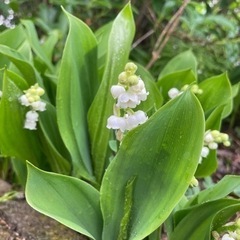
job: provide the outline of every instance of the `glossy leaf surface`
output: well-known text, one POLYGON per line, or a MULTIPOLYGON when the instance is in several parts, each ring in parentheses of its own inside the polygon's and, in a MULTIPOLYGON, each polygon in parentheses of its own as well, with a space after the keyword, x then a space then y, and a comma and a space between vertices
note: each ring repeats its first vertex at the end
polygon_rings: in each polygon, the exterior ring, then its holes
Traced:
POLYGON ((26 188, 26 194, 27 202, 36 210, 56 220, 74 230, 92 238, 98 240, 100 239, 102 228, 102 220, 99 203, 99 192, 90 185, 76 178, 53 173, 49 173, 38 169, 30 164, 28 164, 28 176, 26 188), (47 204, 45 203, 47 198, 47 204))
POLYGON ((197 60, 192 51, 190 50, 184 52, 179 54, 170 60, 161 72, 158 78, 159 79, 160 79, 167 75, 178 71, 190 69, 193 71, 195 76, 196 76, 197 68, 197 60))
POLYGON ((140 240, 155 230, 168 216, 182 196, 188 187, 196 169, 202 145, 204 128, 204 123, 202 110, 200 105, 196 98, 189 92, 185 93, 165 105, 161 108, 144 124, 131 131, 126 135, 116 156, 112 161, 107 170, 104 176, 101 191, 100 189, 101 198, 100 198, 104 221, 103 239, 106 240, 118 239, 119 236, 125 234, 129 240, 140 240), (121 226, 124 221, 125 225, 121 226))
POLYGON ((77 176, 81 176, 85 178, 93 180, 91 159, 90 155, 88 134, 87 129, 87 115, 88 109, 93 99, 97 86, 97 59, 96 40, 90 29, 81 21, 77 18, 66 12, 69 22, 69 33, 66 42, 61 63, 60 73, 57 88, 57 116, 60 132, 63 140, 72 157, 73 165, 73 174, 77 176))

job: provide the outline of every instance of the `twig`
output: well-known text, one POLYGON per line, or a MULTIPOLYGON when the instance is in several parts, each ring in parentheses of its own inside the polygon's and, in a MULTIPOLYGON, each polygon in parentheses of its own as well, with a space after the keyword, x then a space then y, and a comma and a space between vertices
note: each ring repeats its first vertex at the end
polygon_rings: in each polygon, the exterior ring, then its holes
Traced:
POLYGON ((138 39, 133 43, 132 48, 134 48, 147 38, 154 33, 154 30, 152 29, 146 33, 138 39))
POLYGON ((189 0, 184 0, 182 5, 178 10, 173 16, 165 27, 157 40, 152 52, 152 57, 146 67, 147 69, 151 68, 154 63, 160 58, 162 50, 165 46, 169 39, 172 33, 176 28, 179 22, 181 16, 188 3, 191 1, 189 0))

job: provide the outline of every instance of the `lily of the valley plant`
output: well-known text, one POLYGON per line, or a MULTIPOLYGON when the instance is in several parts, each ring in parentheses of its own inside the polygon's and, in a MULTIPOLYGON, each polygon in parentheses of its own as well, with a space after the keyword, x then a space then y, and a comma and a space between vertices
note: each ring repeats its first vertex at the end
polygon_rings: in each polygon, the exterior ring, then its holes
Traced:
POLYGON ((129 60, 129 55, 135 32, 135 27, 130 4, 127 4, 112 23, 104 26, 94 33, 82 21, 63 10, 69 23, 69 31, 64 46, 61 59, 56 63, 51 62, 58 36, 55 30, 49 33, 44 42, 38 39, 34 25, 30 20, 22 20, 20 26, 2 33, 0 37, 0 63, 4 66, 0 105, 0 147, 2 155, 11 157, 12 166, 20 181, 26 188, 26 199, 33 208, 92 239, 99 240, 123 240, 160 239, 161 232, 165 232, 170 240, 229 239, 239 239, 239 220, 229 221, 240 208, 237 188, 240 184, 240 178, 236 176, 226 176, 220 182, 205 189, 198 187, 198 180, 209 176, 217 170, 216 150, 220 145, 229 146, 231 141, 227 134, 220 131, 222 120, 231 113, 233 97, 237 94, 238 85, 231 86, 226 73, 206 79, 200 82, 197 81, 197 60, 190 50, 178 55, 167 64, 156 79, 142 66, 129 60), (16 38, 15 42, 6 40, 16 38))

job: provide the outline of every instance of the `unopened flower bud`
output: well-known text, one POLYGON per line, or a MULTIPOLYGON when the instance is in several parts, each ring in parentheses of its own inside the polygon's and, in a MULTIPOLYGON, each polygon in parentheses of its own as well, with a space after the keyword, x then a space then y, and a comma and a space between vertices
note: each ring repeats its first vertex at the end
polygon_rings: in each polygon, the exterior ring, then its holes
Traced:
POLYGON ((136 74, 135 73, 137 69, 137 67, 134 63, 130 62, 125 65, 125 69, 124 69, 127 74, 130 75, 136 74))
POLYGON ((121 72, 118 77, 118 82, 123 85, 127 85, 128 78, 126 72, 121 72))
POLYGON ((29 103, 33 103, 35 100, 35 98, 33 97, 28 97, 28 99, 29 103))
POLYGON ((229 139, 229 138, 228 134, 222 133, 220 134, 222 141, 228 141, 229 139))
POLYGON ((231 145, 230 141, 224 141, 223 144, 225 147, 229 147, 231 145))
POLYGON ((43 88, 38 87, 37 90, 37 92, 38 96, 42 96, 45 92, 43 88))
POLYGON ((197 187, 198 185, 198 181, 193 175, 192 181, 191 179, 190 186, 193 187, 197 187))
POLYGON ((214 139, 215 138, 216 138, 220 136, 220 132, 218 130, 214 130, 212 131, 211 132, 211 133, 214 139))
POLYGON ((135 75, 133 75, 129 77, 128 78, 128 83, 130 86, 137 85, 139 81, 139 77, 134 74, 135 75))
POLYGON ((186 89, 190 86, 188 84, 184 85, 181 89, 183 91, 188 90, 186 89))

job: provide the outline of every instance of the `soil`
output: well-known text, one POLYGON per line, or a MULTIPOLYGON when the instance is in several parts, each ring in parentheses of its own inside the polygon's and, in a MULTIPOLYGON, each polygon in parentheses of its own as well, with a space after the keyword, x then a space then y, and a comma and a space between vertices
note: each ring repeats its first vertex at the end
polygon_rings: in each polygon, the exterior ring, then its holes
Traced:
POLYGON ((0 204, 0 240, 86 240, 86 238, 78 233, 47 217, 37 212, 30 207, 26 202, 24 197, 20 199, 9 200, 0 204))

